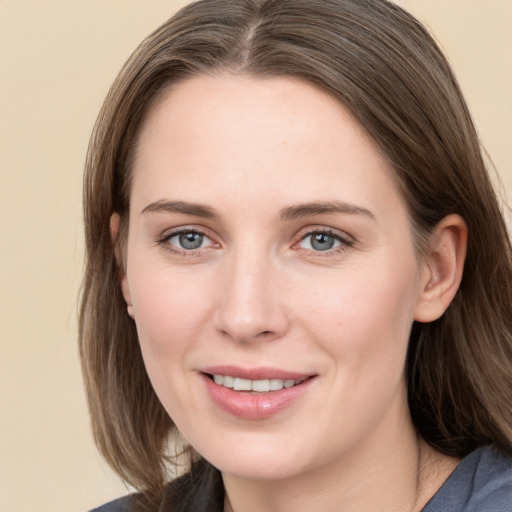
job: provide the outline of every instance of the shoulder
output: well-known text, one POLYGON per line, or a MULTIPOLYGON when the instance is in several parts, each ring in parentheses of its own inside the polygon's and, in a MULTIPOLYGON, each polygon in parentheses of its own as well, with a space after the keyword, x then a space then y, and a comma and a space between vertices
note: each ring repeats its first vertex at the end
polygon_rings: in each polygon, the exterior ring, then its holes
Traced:
POLYGON ((91 512, 136 512, 135 500, 133 499, 133 495, 128 495, 107 503, 90 511, 91 512))
POLYGON ((453 512, 475 512, 479 511, 494 512, 512 512, 512 459, 504 455, 491 446, 479 447, 462 460, 440 489, 428 503, 422 511, 427 512, 436 512, 442 510, 449 510, 453 512))
POLYGON ((474 488, 471 501, 472 510, 484 510, 492 512, 512 511, 512 459, 503 455, 496 450, 490 447, 486 447, 481 450, 480 456, 475 469, 473 482, 474 488))
MULTIPOLYGON (((218 512, 224 509, 224 488, 220 471, 202 458, 193 463, 189 471, 168 483, 163 491, 157 510, 169 512, 218 512)), ((141 512, 148 509, 152 510, 156 507, 150 508, 142 493, 136 493, 115 500, 92 510, 89 512, 141 512)))

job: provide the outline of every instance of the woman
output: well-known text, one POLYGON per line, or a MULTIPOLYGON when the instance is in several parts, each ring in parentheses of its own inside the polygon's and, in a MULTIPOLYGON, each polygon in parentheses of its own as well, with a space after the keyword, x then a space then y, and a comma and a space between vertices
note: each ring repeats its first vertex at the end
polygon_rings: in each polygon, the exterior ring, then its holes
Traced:
POLYGON ((451 69, 428 33, 412 16, 386 0, 205 0, 186 7, 143 42, 124 67, 108 95, 92 136, 86 167, 84 198, 87 254, 80 327, 81 351, 95 436, 101 453, 122 478, 142 492, 105 506, 99 510, 222 511, 367 511, 510 510, 512 499, 512 281, 510 243, 498 203, 487 174, 476 132, 451 69))

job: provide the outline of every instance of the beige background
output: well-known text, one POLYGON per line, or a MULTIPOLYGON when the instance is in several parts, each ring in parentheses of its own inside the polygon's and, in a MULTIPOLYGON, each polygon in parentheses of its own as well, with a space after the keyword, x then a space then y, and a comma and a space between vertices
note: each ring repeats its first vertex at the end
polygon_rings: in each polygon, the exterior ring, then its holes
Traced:
MULTIPOLYGON (((120 66, 136 44, 184 1, 67 0, 52 1, 0 0, 0 418, 0 512, 81 512, 126 491, 100 461, 91 440, 77 356, 76 339, 76 306, 82 259, 81 211, 81 174, 88 137, 103 97, 120 66)), ((434 30, 454 66, 473 111, 483 139, 512 197, 512 0, 400 0, 434 30)))

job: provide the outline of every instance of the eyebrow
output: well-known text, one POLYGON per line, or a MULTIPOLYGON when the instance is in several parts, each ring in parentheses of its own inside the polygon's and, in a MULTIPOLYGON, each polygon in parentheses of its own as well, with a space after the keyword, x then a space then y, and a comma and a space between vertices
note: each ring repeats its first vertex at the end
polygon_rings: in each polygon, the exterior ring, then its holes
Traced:
POLYGON ((205 218, 213 218, 217 216, 216 211, 212 208, 206 205, 181 201, 171 201, 162 200, 151 203, 141 211, 141 214, 148 213, 180 213, 205 218))
POLYGON ((375 215, 368 209, 349 203, 334 201, 323 201, 319 202, 303 203, 287 207, 281 210, 280 215, 280 219, 283 221, 301 218, 315 215, 336 213, 367 216, 372 219, 375 219, 375 215))
MULTIPOLYGON (((336 201, 322 201, 318 202, 302 203, 286 207, 281 210, 279 216, 280 220, 284 221, 322 214, 340 214, 363 215, 375 220, 374 214, 370 210, 353 204, 336 201)), ((177 201, 159 200, 148 205, 140 213, 178 213, 205 218, 214 218, 218 216, 216 210, 209 206, 197 203, 193 203, 182 201, 177 201)))

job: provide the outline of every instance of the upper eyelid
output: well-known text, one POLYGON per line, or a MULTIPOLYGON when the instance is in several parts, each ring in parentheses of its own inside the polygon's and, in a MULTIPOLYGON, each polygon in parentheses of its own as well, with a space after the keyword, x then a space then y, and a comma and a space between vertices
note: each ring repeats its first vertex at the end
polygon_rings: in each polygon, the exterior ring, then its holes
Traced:
POLYGON ((168 239, 180 234, 187 233, 196 233, 201 234, 211 239, 213 237, 208 233, 211 231, 205 228, 191 225, 189 226, 182 226, 173 228, 169 228, 163 231, 159 237, 161 239, 168 239))
POLYGON ((355 242, 355 238, 351 235, 345 231, 340 230, 324 226, 309 226, 311 227, 303 228, 297 232, 296 237, 297 240, 300 241, 314 233, 325 233, 340 239, 344 241, 355 242))

